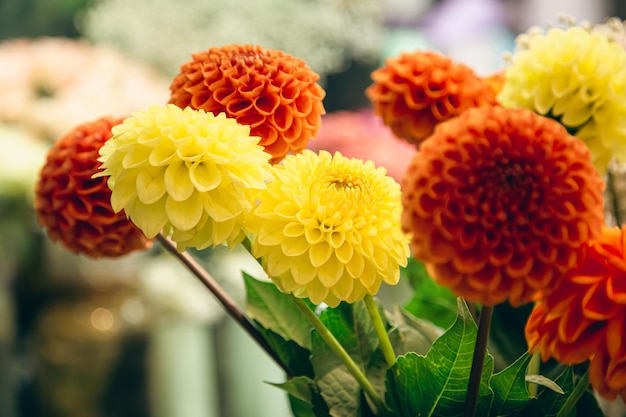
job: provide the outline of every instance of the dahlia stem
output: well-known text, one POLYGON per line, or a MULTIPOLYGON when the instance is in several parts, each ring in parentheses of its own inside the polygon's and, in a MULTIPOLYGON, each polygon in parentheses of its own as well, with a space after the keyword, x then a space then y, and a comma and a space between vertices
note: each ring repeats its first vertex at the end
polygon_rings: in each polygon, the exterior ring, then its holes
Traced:
POLYGON ((307 318, 327 344, 335 353, 344 364, 374 404, 379 414, 377 415, 387 415, 388 411, 385 405, 378 395, 371 383, 335 337, 303 300, 290 294, 289 296, 295 304, 307 318))
POLYGON ((256 326, 245 314, 231 297, 223 289, 215 280, 191 255, 186 252, 179 252, 176 246, 172 241, 161 234, 158 234, 157 239, 166 250, 180 260, 192 274, 196 276, 215 297, 230 317, 246 331, 286 374, 290 378, 291 373, 283 362, 277 355, 261 334, 256 326))
POLYGON ((482 373, 485 358, 488 339, 494 308, 493 306, 483 306, 480 313, 479 321, 473 356, 472 363, 466 397, 465 406, 464 417, 474 417, 478 402, 479 392, 482 373))
MULTIPOLYGON (((527 368, 527 374, 532 375, 540 375, 540 369, 541 361, 539 352, 536 352, 531 355, 531 358, 527 368)), ((528 383, 528 390, 530 398, 536 398, 538 391, 538 385, 534 383, 528 383)))
POLYGON ((380 343, 383 354, 389 367, 393 366, 396 361, 396 356, 384 324, 381 317, 380 312, 372 295, 367 294, 364 299, 368 311, 380 343))
POLYGON ((564 417, 568 416, 575 407, 578 402, 589 386, 589 371, 587 370, 581 377, 574 388, 574 389, 561 408, 558 412, 556 417, 564 417))

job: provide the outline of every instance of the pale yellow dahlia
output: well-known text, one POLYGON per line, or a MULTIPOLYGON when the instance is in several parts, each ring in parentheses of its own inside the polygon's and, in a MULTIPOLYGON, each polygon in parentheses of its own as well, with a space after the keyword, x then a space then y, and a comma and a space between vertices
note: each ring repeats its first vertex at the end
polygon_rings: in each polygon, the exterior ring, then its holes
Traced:
POLYGON ((302 298, 308 297, 314 304, 325 303, 332 307, 343 301, 352 303, 360 300, 367 294, 376 294, 382 283, 395 284, 399 281, 399 267, 405 265, 409 254, 407 237, 402 233, 400 225, 401 207, 400 185, 387 175, 385 168, 376 168, 373 162, 346 158, 337 152, 333 155, 323 150, 319 154, 306 149, 302 154, 286 156, 282 164, 272 166, 273 178, 257 196, 259 203, 246 225, 253 234, 252 252, 255 257, 260 258, 268 274, 281 290, 302 298))
POLYGON ((116 212, 123 209, 128 217, 151 239, 162 231, 176 241, 179 251, 191 246, 200 249, 225 243, 232 247, 242 241, 245 235, 241 227, 243 219, 253 206, 255 192, 265 188, 265 182, 269 177, 269 156, 258 143, 260 138, 250 135, 250 128, 220 114, 216 116, 201 110, 181 109, 174 105, 150 107, 147 111, 136 112, 122 123, 112 129, 114 135, 100 150, 103 171, 98 175, 109 176, 108 184, 112 191, 111 204, 116 212))
POLYGON ((506 79, 499 98, 503 106, 528 108, 542 115, 554 118, 566 127, 570 133, 584 141, 591 150, 594 164, 602 174, 606 171, 609 161, 613 156, 626 161, 626 52, 623 47, 602 33, 590 31, 578 26, 564 28, 553 28, 544 33, 539 30, 530 31, 520 38, 519 48, 512 57, 512 62, 505 74, 506 79))

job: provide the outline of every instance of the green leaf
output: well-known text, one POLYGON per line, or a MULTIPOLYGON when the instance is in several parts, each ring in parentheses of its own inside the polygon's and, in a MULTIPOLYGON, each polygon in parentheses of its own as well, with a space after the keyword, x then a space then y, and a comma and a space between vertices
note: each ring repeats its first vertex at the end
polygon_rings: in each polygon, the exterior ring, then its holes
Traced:
POLYGON ((310 359, 310 351, 291 340, 287 340, 276 333, 266 328, 256 321, 259 331, 270 346, 286 367, 292 376, 308 376, 312 378, 314 375, 310 359))
POLYGON ((289 395, 289 400, 292 411, 293 417, 329 417, 328 409, 320 395, 315 383, 311 378, 305 377, 295 377, 290 379, 286 382, 281 384, 270 384, 286 391, 289 395))
MULTIPOLYGON (((433 416, 457 417, 463 415, 467 387, 472 361, 477 329, 466 304, 459 298, 457 319, 451 327, 440 337, 435 342, 426 357, 411 353, 401 356, 387 372, 387 403, 398 417, 433 416)), ((493 370, 493 358, 487 353, 482 371, 476 416, 488 416, 494 394, 488 383, 493 370)))
MULTIPOLYGON (((324 310, 320 316, 320 319, 344 348, 370 381, 381 397, 384 392, 385 373, 387 368, 375 331, 366 308, 363 302, 351 304, 342 303, 338 307, 324 310)), ((312 334, 312 362, 316 377, 316 382, 321 394, 329 409, 329 414, 336 417, 359 416, 370 408, 364 402, 360 386, 341 361, 315 330, 312 334)))
POLYGON ((388 333, 396 355, 401 355, 412 352, 422 355, 426 355, 434 342, 444 331, 429 321, 417 318, 410 313, 396 306, 392 317, 393 329, 388 333))
POLYGON ((411 257, 407 266, 403 271, 404 274, 408 279, 414 289, 413 298, 403 307, 409 312, 415 316, 429 321, 442 328, 447 328, 455 321, 456 315, 456 296, 446 287, 438 285, 427 273, 423 263, 411 257))
POLYGON ((299 377, 294 377, 283 383, 268 383, 285 391, 290 395, 295 398, 308 403, 311 403, 312 399, 311 394, 311 385, 314 384, 313 379, 303 376, 297 376, 299 377))
POLYGON ((272 282, 258 280, 243 272, 243 276, 247 295, 247 311, 250 316, 260 323, 267 329, 269 329, 281 336, 286 340, 292 340, 301 346, 307 349, 311 350, 310 332, 312 327, 308 320, 289 298, 286 294, 282 293, 272 282))
MULTIPOLYGON (((538 407, 541 412, 541 415, 547 417, 555 417, 567 399, 568 395, 574 390, 574 374, 572 366, 568 366, 560 376, 554 381, 567 395, 560 394, 550 389, 541 391, 538 397, 538 407)), ((575 412, 573 412, 570 417, 575 416, 575 412)))
POLYGON ((563 390, 558 384, 547 377, 542 375, 525 375, 525 381, 529 383, 533 383, 542 386, 551 390, 559 394, 566 394, 563 390))
POLYGON ((494 375, 491 379, 490 384, 494 392, 494 399, 490 413, 491 417, 506 415, 518 410, 525 408, 529 403, 530 399, 525 378, 526 370, 531 357, 528 353, 526 353, 504 370, 494 375))

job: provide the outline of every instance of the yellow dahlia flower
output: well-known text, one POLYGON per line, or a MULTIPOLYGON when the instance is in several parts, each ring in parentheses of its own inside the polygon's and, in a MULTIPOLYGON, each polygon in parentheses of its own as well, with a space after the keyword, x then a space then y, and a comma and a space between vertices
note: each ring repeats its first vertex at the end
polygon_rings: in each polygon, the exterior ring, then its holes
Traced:
POLYGON ((544 33, 536 29, 523 35, 518 43, 520 48, 512 57, 512 62, 505 75, 506 81, 498 98, 504 106, 528 108, 542 115, 554 118, 566 127, 570 133, 583 140, 591 150, 594 164, 602 174, 606 171, 609 160, 614 156, 626 161, 626 52, 620 44, 613 42, 604 34, 590 31, 578 26, 564 28, 553 28, 544 33))
POLYGON ((402 233, 400 225, 401 199, 399 184, 387 175, 385 168, 376 168, 372 162, 346 158, 337 152, 333 155, 323 150, 318 154, 306 149, 302 154, 286 156, 282 164, 272 166, 273 180, 257 195, 259 203, 246 225, 253 234, 252 254, 261 259, 266 271, 281 290, 301 298, 308 297, 314 304, 325 303, 333 307, 344 301, 352 303, 360 300, 367 294, 376 294, 383 281, 395 285, 399 279, 399 266, 405 266, 409 254, 407 237, 402 233))
POLYGON ((182 109, 174 105, 150 107, 147 111, 136 112, 122 123, 112 129, 113 136, 100 150, 103 171, 98 176, 109 176, 108 185, 112 191, 111 204, 116 212, 123 209, 128 217, 151 239, 161 231, 172 236, 180 251, 190 246, 200 249, 225 243, 232 247, 241 242, 245 236, 241 226, 244 217, 253 207, 253 190, 265 189, 265 180, 269 179, 269 156, 258 143, 260 138, 248 135, 251 129, 222 114, 215 116, 202 110, 182 109))

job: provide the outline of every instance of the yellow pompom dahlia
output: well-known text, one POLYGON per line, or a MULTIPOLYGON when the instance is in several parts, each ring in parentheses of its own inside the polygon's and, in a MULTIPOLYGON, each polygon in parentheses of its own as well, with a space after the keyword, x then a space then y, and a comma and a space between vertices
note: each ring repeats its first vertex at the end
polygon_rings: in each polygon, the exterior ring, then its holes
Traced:
POLYGON ((553 118, 565 126, 570 133, 584 141, 591 150, 594 164, 602 174, 606 171, 609 160, 614 156, 622 160, 626 159, 626 52, 623 47, 602 33, 589 31, 581 27, 573 26, 565 29, 553 28, 544 33, 537 30, 531 31, 520 38, 519 49, 512 57, 512 62, 505 75, 506 79, 499 98, 500 102, 507 107, 521 107, 533 110, 539 114, 553 118))
POLYGON ((97 175, 109 176, 108 185, 112 191, 111 204, 115 211, 124 210, 129 218, 151 239, 162 231, 176 241, 179 251, 191 246, 200 249, 225 243, 232 247, 242 241, 245 235, 240 224, 253 207, 254 191, 265 188, 265 182, 269 177, 269 156, 258 143, 260 138, 249 135, 251 129, 222 114, 216 116, 203 110, 183 109, 171 104, 166 106, 152 106, 146 111, 137 112, 112 130, 114 135, 100 150, 103 171, 97 175))
POLYGON ((395 285, 399 279, 399 267, 405 265, 409 254, 407 237, 402 233, 400 225, 401 206, 400 185, 386 174, 385 168, 376 168, 372 162, 346 158, 337 152, 333 155, 323 150, 318 154, 306 149, 302 154, 287 156, 282 164, 272 166, 273 178, 258 195, 259 203, 246 225, 253 234, 252 254, 261 259, 268 274, 281 290, 302 298, 308 297, 314 304, 325 303, 333 307, 344 301, 352 303, 360 300, 367 294, 377 293, 383 281, 395 285))

